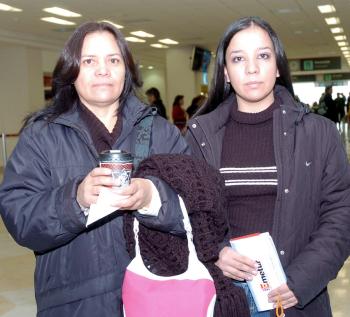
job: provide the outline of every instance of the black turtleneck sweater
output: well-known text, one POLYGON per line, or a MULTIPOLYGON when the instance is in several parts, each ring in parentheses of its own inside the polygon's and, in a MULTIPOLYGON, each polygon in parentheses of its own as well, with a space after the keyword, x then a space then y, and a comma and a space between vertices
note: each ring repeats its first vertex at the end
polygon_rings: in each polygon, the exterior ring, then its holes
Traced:
POLYGON ((122 130, 123 123, 122 122, 122 117, 118 111, 117 121, 114 127, 112 132, 109 132, 105 125, 97 118, 95 114, 91 111, 84 105, 80 102, 79 109, 79 114, 82 119, 86 125, 93 141, 93 143, 98 153, 99 153, 105 150, 110 150, 120 135, 122 130))
POLYGON ((279 106, 277 100, 265 110, 258 113, 246 113, 238 111, 236 100, 233 106, 229 122, 227 124, 224 137, 220 171, 225 180, 226 193, 228 200, 228 218, 232 237, 236 237, 257 232, 271 232, 272 227, 275 202, 277 191, 277 172, 274 153, 273 140, 273 111, 279 106))

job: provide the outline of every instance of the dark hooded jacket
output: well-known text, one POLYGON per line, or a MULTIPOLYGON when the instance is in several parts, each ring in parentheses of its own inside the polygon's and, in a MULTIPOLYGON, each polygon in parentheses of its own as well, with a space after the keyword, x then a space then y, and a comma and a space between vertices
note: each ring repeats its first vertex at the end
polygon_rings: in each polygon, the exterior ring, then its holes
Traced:
MULTIPOLYGON (((318 115, 312 114, 302 105, 296 102, 284 87, 276 86, 274 95, 283 102, 273 113, 273 140, 278 179, 278 184, 273 223, 272 235, 287 277, 287 284, 294 293, 298 300, 297 306, 286 310, 286 317, 328 317, 332 316, 327 289, 327 284, 336 277, 338 272, 349 255, 350 245, 350 169, 345 151, 338 131, 331 121, 318 115)), ((195 156, 205 160, 216 168, 220 168, 224 132, 235 96, 231 95, 220 105, 210 113, 197 117, 190 121, 186 138, 195 156)))
MULTIPOLYGON (((78 110, 74 108, 70 111, 61 115, 51 123, 44 119, 36 121, 25 128, 21 134, 18 143, 7 164, 3 182, 0 188, 0 205, 1 215, 9 232, 19 244, 35 251, 36 260, 35 279, 35 293, 38 309, 38 316, 60 317, 64 316, 75 317, 79 316, 122 317, 121 286, 125 269, 130 260, 126 247, 123 232, 123 218, 119 212, 86 229, 86 218, 76 202, 77 186, 87 174, 98 165, 98 155, 86 126, 79 116, 78 110)), ((160 116, 154 116, 150 144, 150 154, 163 153, 185 153, 188 148, 179 131, 160 116)), ((166 231, 176 231, 182 217, 174 212, 179 210, 177 195, 164 183, 157 179, 152 179, 157 187, 162 201, 162 207, 157 217, 140 216, 140 221, 166 231)), ((113 148, 133 152, 136 136, 136 128, 144 116, 151 115, 151 108, 144 106, 136 97, 130 96, 123 106, 123 129, 113 148)))

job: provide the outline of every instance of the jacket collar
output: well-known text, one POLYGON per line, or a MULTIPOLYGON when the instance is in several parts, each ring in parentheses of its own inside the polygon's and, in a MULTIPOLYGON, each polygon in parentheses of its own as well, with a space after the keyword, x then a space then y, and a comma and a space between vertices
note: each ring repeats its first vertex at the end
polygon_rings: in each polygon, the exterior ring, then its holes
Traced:
MULTIPOLYGON (((122 110, 123 122, 128 126, 133 126, 139 121, 146 116, 151 114, 152 109, 144 104, 134 95, 130 95, 122 106, 122 110)), ((84 126, 82 121, 77 110, 78 105, 77 104, 72 107, 72 109, 67 112, 62 114, 53 121, 56 123, 63 124, 72 127, 76 127, 84 129, 84 126)))
MULTIPOLYGON (((209 113, 205 114, 193 119, 189 121, 190 126, 195 121, 199 123, 203 129, 211 132, 209 133, 215 133, 225 126, 229 118, 230 113, 232 109, 232 105, 236 97, 234 93, 232 93, 214 110, 209 113)), ((275 111, 285 110, 289 112, 286 121, 287 127, 298 125, 302 120, 305 114, 309 113, 310 111, 304 104, 296 102, 293 97, 284 86, 276 85, 274 89, 275 98, 280 99, 280 108, 276 109, 275 111)))

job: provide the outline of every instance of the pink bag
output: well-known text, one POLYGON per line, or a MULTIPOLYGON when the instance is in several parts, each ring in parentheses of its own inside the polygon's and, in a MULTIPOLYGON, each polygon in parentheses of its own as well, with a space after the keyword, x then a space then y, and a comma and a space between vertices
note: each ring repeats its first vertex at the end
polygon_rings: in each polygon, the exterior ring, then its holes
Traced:
POLYGON ((124 316, 129 317, 212 317, 214 314, 214 309, 216 297, 216 292, 213 280, 205 266, 199 261, 196 252, 193 242, 192 230, 185 206, 181 197, 179 196, 180 204, 184 219, 184 225, 187 237, 189 252, 188 268, 185 272, 179 275, 167 277, 158 276, 150 272, 145 266, 141 257, 138 239, 139 224, 136 217, 134 221, 134 232, 136 244, 135 249, 136 255, 127 268, 124 279, 122 291, 122 296, 124 308, 124 316))

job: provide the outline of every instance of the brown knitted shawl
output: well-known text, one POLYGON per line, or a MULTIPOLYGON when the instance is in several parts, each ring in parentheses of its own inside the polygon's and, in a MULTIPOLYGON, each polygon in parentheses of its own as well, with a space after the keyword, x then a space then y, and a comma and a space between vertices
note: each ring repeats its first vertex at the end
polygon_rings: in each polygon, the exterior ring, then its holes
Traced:
MULTIPOLYGON (((215 263, 218 258, 219 249, 218 245, 223 241, 228 228, 226 217, 223 180, 217 171, 204 162, 182 154, 158 154, 150 157, 141 162, 134 176, 139 177, 154 176, 164 181, 176 191, 183 199, 189 214, 190 221, 192 226, 194 241, 198 257, 206 266, 214 280, 217 293, 217 299, 215 307, 215 317, 250 317, 249 310, 245 294, 241 288, 234 286, 233 281, 225 277, 215 263)), ((139 240, 142 257, 146 265, 151 267, 151 271, 159 275, 168 276, 180 274, 186 270, 188 262, 188 252, 186 238, 176 236, 148 228, 140 224, 139 240)), ((124 221, 124 232, 128 250, 132 258, 135 256, 135 244, 132 227, 133 223, 133 215, 126 213, 124 221)))

